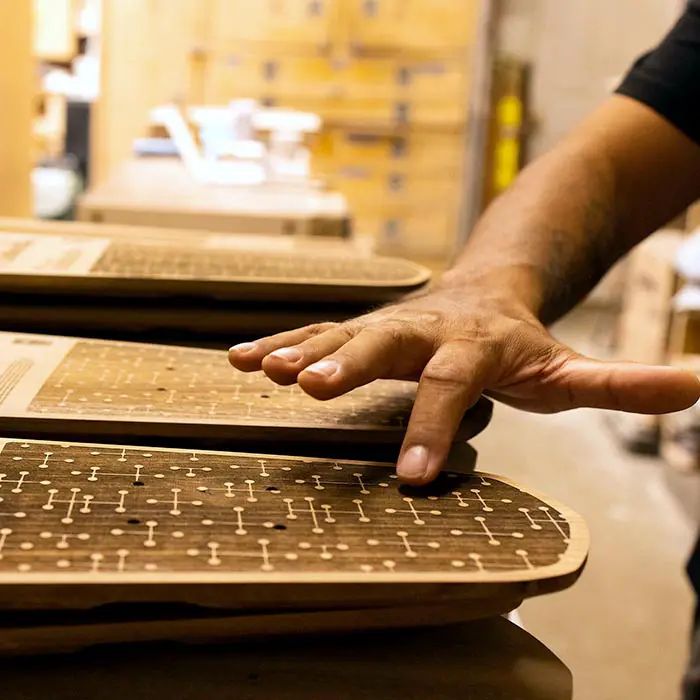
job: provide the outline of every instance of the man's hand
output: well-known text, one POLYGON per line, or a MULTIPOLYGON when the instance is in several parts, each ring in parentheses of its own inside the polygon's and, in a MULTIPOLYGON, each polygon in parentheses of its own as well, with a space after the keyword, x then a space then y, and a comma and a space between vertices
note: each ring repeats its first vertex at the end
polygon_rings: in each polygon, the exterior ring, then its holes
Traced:
POLYGON ((262 370, 280 385, 296 383, 317 399, 329 399, 379 378, 419 378, 416 400, 398 463, 399 476, 414 484, 428 483, 439 473, 464 412, 482 393, 525 410, 551 412, 586 406, 642 413, 666 413, 690 407, 700 398, 700 383, 695 376, 673 368, 599 362, 585 358, 552 339, 540 321, 553 322, 580 301, 618 258, 700 196, 700 147, 654 111, 628 98, 613 96, 551 152, 527 167, 509 190, 490 206, 470 235, 460 261, 432 287, 400 303, 342 324, 324 324, 291 331, 231 349, 231 364, 244 371, 262 370))
POLYGON ((470 285, 446 286, 418 294, 403 302, 341 324, 317 324, 230 348, 230 362, 241 371, 263 370, 275 382, 284 386, 297 382, 304 391, 319 400, 328 400, 379 378, 419 379, 416 399, 397 467, 399 475, 407 482, 423 485, 436 477, 447 456, 463 414, 483 394, 525 410, 547 413, 582 407, 592 407, 658 415, 688 408, 700 398, 700 383, 694 375, 670 367, 652 367, 627 363, 607 363, 588 359, 554 340, 524 304, 498 291, 500 286, 473 281, 470 285))

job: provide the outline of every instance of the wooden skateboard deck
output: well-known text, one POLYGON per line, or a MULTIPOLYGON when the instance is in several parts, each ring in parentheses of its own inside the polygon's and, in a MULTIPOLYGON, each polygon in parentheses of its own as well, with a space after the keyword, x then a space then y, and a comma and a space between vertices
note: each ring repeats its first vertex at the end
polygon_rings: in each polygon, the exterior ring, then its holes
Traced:
MULTIPOLYGON (((0 333, 0 416, 5 434, 64 439, 90 439, 130 442, 136 437, 149 443, 164 440, 174 446, 194 444, 198 447, 220 441, 254 450, 261 445, 300 444, 315 445, 319 450, 347 456, 358 446, 381 445, 399 448, 413 404, 415 383, 380 380, 329 402, 320 402, 303 393, 297 386, 279 387, 261 373, 245 374, 230 367, 225 352, 142 344, 5 333, 0 333)), ((492 405, 484 398, 466 415, 456 439, 466 441, 482 430, 489 421, 492 405)))
POLYGON ((338 610, 307 610, 276 612, 218 612, 210 615, 183 615, 176 607, 170 615, 161 611, 157 617, 140 606, 134 611, 121 606, 111 610, 109 606, 86 610, 67 610, 58 619, 54 611, 3 611, 3 619, 0 625, 0 656, 15 655, 72 653, 92 646, 167 641, 179 641, 189 643, 210 643, 305 635, 352 633, 375 630, 427 628, 438 625, 451 625, 498 615, 515 608, 521 602, 496 598, 492 600, 452 601, 445 603, 424 603, 417 605, 410 602, 390 607, 338 610))
POLYGON ((149 700, 168 700, 185 697, 200 700, 218 700, 232 693, 247 700, 285 700, 383 698, 450 700, 459 697, 471 700, 572 700, 572 674, 559 659, 525 631, 501 617, 447 627, 379 632, 318 638, 293 635, 289 638, 206 648, 142 645, 95 649, 70 656, 9 659, 0 662, 4 698, 28 700, 74 700, 76 694, 108 700, 144 697, 145 688, 149 700))
POLYGON ((343 304, 298 304, 288 308, 273 303, 248 305, 226 302, 208 303, 205 309, 200 301, 185 304, 181 300, 159 299, 123 299, 117 305, 109 298, 88 299, 74 296, 60 297, 53 295, 20 295, 7 293, 0 298, 0 327, 7 331, 68 335, 75 334, 106 339, 121 339, 157 342, 159 338, 177 338, 178 342, 189 339, 191 345, 201 347, 200 343, 216 341, 219 349, 227 348, 236 341, 251 340, 321 322, 341 322, 366 312, 368 307, 343 304))
POLYGON ((3 440, 0 455, 0 608, 89 608, 106 603, 175 602, 240 610, 388 608, 403 604, 471 602, 470 617, 478 616, 480 604, 492 615, 495 600, 503 613, 527 597, 572 586, 584 567, 588 548, 588 533, 581 518, 565 507, 494 475, 447 472, 428 489, 401 487, 391 465, 337 460, 99 445, 3 440))
POLYGON ((174 235, 171 240, 135 236, 130 240, 119 237, 100 236, 97 230, 94 237, 0 231, 0 291, 7 293, 157 297, 179 296, 221 300, 289 303, 310 302, 372 304, 388 301, 425 284, 431 275, 426 268, 407 260, 366 256, 352 252, 351 245, 341 252, 336 247, 319 245, 314 249, 286 246, 283 239, 273 247, 268 244, 264 249, 242 236, 202 234, 198 239, 174 235))

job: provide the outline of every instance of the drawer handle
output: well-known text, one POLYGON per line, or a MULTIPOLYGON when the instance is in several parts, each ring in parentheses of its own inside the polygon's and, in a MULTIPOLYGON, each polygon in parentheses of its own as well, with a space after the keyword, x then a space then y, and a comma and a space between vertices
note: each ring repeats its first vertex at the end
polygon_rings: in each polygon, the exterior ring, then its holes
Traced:
POLYGON ((392 157, 398 159, 405 158, 407 153, 407 143, 405 138, 398 138, 392 141, 392 157))
POLYGON ((308 12, 309 16, 314 17, 318 17, 324 15, 324 0, 309 0, 308 7, 308 12))
POLYGON ((400 102, 395 104, 395 110, 394 108, 395 117, 395 121, 400 125, 406 125, 409 121, 410 108, 408 104, 404 102, 400 102))
POLYGON ((264 79, 269 82, 274 81, 277 77, 278 73, 279 65, 277 61, 266 61, 263 65, 263 71, 264 79))
POLYGON ((363 8, 364 14, 368 17, 376 17, 378 12, 378 0, 363 0, 363 8))

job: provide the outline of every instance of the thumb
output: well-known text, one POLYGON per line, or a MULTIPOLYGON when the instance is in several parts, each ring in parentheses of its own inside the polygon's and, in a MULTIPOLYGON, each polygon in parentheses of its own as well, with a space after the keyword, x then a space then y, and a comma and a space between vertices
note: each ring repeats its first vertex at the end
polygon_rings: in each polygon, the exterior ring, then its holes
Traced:
POLYGON ((700 381, 695 374, 673 367, 644 365, 628 362, 604 362, 574 355, 559 367, 555 374, 549 378, 550 403, 556 406, 555 411, 581 407, 588 407, 644 414, 663 414, 687 409, 700 400, 700 381))

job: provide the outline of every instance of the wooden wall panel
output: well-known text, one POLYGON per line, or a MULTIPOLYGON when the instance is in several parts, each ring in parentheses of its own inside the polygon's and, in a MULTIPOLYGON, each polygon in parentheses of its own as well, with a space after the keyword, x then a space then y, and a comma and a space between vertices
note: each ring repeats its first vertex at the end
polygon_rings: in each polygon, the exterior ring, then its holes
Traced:
POLYGON ((144 133, 147 127, 149 110, 159 104, 185 100, 189 87, 190 55, 200 46, 204 36, 205 21, 208 14, 208 3, 203 0, 104 0, 101 88, 101 96, 97 105, 94 132, 94 164, 92 176, 93 184, 103 181, 111 170, 131 154, 133 140, 144 133))
POLYGON ((136 73, 148 74, 148 26, 144 0, 103 0, 103 14, 100 98, 95 105, 95 116, 93 120, 93 149, 91 182, 100 182, 106 178, 112 167, 129 155, 134 137, 140 133, 147 118, 150 101, 146 80, 136 80, 136 73))
POLYGON ((31 0, 0 0, 0 216, 30 216, 32 212, 31 178, 32 160, 32 124, 36 86, 34 69, 31 0))
POLYGON ((79 8, 78 0, 33 0, 34 22, 33 32, 35 56, 39 59, 49 61, 69 61, 73 59, 78 51, 77 19, 79 8))

